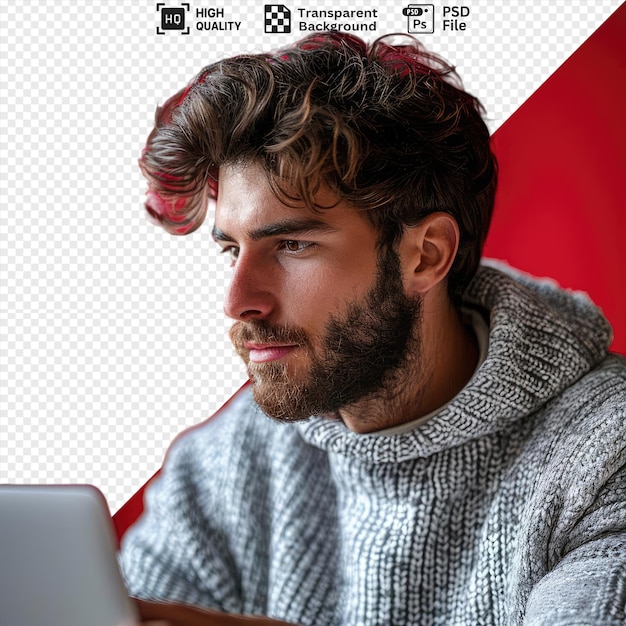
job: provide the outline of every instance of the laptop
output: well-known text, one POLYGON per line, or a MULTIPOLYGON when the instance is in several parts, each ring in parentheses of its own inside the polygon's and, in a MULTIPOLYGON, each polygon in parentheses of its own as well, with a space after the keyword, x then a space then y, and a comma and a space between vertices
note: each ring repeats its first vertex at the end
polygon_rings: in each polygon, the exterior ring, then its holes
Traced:
POLYGON ((116 541, 111 519, 104 496, 96 487, 85 485, 0 485, 0 625, 5 626, 123 626, 139 622, 134 605, 127 594, 116 559, 116 541))

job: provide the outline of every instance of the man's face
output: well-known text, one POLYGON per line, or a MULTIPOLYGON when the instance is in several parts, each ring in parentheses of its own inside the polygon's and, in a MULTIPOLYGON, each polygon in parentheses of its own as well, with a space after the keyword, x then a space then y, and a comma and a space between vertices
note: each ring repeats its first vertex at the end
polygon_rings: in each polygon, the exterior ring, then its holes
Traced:
MULTIPOLYGON (((367 220, 352 208, 342 203, 315 213, 304 207, 291 207, 284 204, 274 195, 262 170, 257 166, 221 168, 214 237, 231 259, 233 274, 225 305, 225 313, 235 321, 230 333, 234 346, 247 365, 256 402, 269 416, 288 421, 304 419, 313 414, 329 414, 368 397, 384 396, 400 383, 400 376, 408 361, 417 361, 419 342, 414 333, 421 310, 420 301, 408 298, 404 292, 399 261, 394 251, 377 249, 377 233, 367 220)), ((335 204, 329 194, 320 193, 317 200, 323 207, 335 204)))

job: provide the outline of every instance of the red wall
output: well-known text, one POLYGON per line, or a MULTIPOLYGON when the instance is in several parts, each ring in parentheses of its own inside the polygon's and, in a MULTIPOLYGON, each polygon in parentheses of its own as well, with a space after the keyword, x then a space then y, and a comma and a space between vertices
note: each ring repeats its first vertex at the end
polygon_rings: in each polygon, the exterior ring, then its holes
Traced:
POLYGON ((484 255, 505 260, 512 265, 536 275, 554 277, 562 286, 585 291, 603 310, 616 332, 612 349, 626 355, 626 4, 623 4, 494 134, 492 143, 500 164, 500 179, 492 227, 484 255))

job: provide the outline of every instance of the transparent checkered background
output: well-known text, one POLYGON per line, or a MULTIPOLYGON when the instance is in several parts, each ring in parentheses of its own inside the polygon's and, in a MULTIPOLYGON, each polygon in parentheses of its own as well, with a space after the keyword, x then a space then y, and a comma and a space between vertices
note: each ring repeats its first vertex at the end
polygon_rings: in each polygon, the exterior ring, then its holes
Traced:
MULTIPOLYGON (((0 482, 88 482, 101 487, 115 512, 160 466, 169 442, 182 430, 203 420, 222 405, 245 380, 245 374, 226 337, 228 326, 220 307, 229 272, 217 253, 206 226, 188 237, 172 237, 146 221, 142 207, 145 185, 135 163, 151 127, 155 106, 189 81, 204 64, 233 53, 262 51, 289 43, 304 33, 264 35, 262 2, 191 0, 190 35, 172 31, 159 36, 156 2, 97 3, 71 0, 20 2, 0 0, 1 135, 0 288, 0 482), (195 29, 196 7, 225 7, 224 21, 241 21, 241 30, 201 32, 195 29)), ((441 2, 436 4, 435 34, 423 36, 424 43, 456 64, 468 90, 484 101, 493 131, 620 5, 621 1, 536 0, 532 2, 473 0, 465 32, 441 31, 441 2)), ((318 0, 316 4, 299 5, 289 0, 294 28, 298 24, 297 8, 378 8, 380 17, 373 37, 389 32, 407 32, 407 18, 401 14, 408 1, 380 1, 357 5, 341 0, 318 0)))

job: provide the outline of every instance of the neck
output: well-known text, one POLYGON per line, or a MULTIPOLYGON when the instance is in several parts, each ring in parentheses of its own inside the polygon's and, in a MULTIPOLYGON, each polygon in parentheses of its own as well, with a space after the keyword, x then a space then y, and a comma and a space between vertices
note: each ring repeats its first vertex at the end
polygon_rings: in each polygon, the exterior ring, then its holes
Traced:
POLYGON ((402 369, 394 373, 388 384, 378 393, 362 399, 355 403, 340 410, 338 415, 353 432, 368 433, 400 425, 420 418, 436 410, 454 398, 469 381, 477 366, 479 354, 477 340, 472 328, 463 323, 460 314, 451 304, 447 296, 439 298, 435 295, 424 299, 424 314, 415 330, 412 344, 407 360, 402 369))

